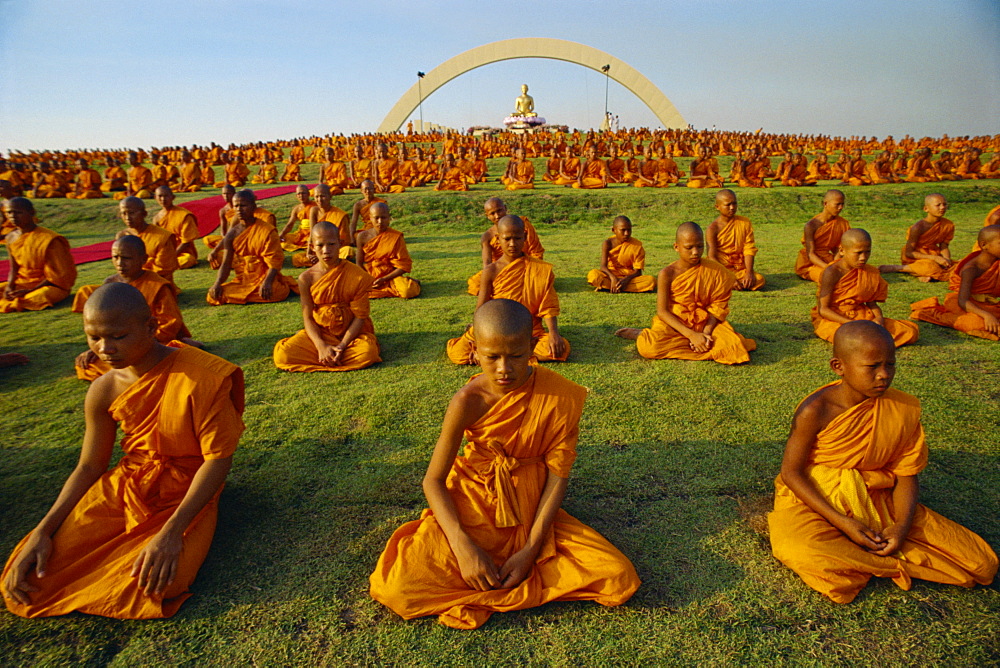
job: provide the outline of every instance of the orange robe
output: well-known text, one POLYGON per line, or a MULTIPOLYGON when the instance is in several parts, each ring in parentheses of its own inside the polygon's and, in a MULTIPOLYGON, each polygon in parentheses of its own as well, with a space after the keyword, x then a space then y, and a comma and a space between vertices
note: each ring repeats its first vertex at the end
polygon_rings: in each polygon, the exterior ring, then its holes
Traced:
POLYGON ((326 184, 330 189, 331 196, 343 194, 345 188, 348 187, 349 182, 345 165, 341 162, 336 161, 322 165, 320 182, 326 184))
MULTIPOLYGON (((173 286, 165 279, 150 271, 144 271, 142 275, 129 283, 141 292, 151 310, 152 316, 157 320, 157 328, 154 335, 157 340, 165 344, 178 339, 191 337, 191 333, 185 325, 178 306, 173 286)), ((85 368, 75 366, 77 377, 82 380, 92 381, 112 368, 100 359, 85 368)), ((82 313, 87 299, 100 285, 86 285, 81 287, 75 295, 72 307, 73 312, 82 313)))
POLYGON ((341 366, 326 366, 319 363, 318 351, 304 328, 293 336, 278 341, 273 350, 273 361, 277 368, 293 372, 340 371, 350 371, 364 368, 381 361, 379 347, 370 317, 369 293, 373 278, 366 272, 352 263, 343 260, 311 285, 310 292, 314 304, 313 319, 321 329, 323 340, 332 345, 339 344, 354 318, 366 319, 361 331, 344 352, 341 366))
POLYGON ((210 294, 205 298, 211 305, 258 303, 273 303, 285 300, 288 296, 290 291, 298 293, 298 287, 294 280, 281 274, 280 270, 284 260, 284 253, 280 245, 277 230, 272 226, 257 220, 233 239, 233 252, 232 269, 235 273, 235 279, 222 284, 223 292, 221 300, 216 300, 210 294), (260 288, 269 269, 278 269, 272 285, 271 299, 265 300, 260 296, 260 288))
POLYGON ((142 198, 151 198, 153 195, 152 190, 153 176, 151 170, 141 165, 136 165, 128 170, 127 176, 128 180, 128 186, 134 196, 142 198))
POLYGON ((713 158, 708 160, 700 160, 692 164, 690 177, 687 183, 687 187, 692 188, 722 188, 723 184, 721 178, 718 174, 718 162, 713 158))
POLYGON ((642 357, 653 359, 711 360, 725 364, 738 364, 750 361, 749 352, 756 349, 756 342, 737 333, 726 319, 729 312, 728 304, 735 278, 732 273, 722 265, 703 258, 700 264, 676 276, 671 283, 672 312, 690 328, 702 332, 710 314, 721 321, 712 332, 714 343, 708 351, 699 354, 692 349, 687 338, 672 328, 658 316, 654 316, 651 327, 642 330, 637 340, 637 350, 642 357))
MULTIPOLYGON (((493 298, 505 298, 519 302, 529 310, 533 319, 533 337, 538 338, 533 355, 540 361, 565 361, 570 351, 569 342, 564 339, 566 348, 564 356, 552 358, 549 353, 550 334, 543 329, 542 318, 559 315, 560 310, 558 296, 554 288, 554 276, 551 264, 528 256, 523 256, 508 264, 495 275, 493 282, 493 298)), ((469 327, 461 336, 447 341, 447 352, 449 359, 456 364, 472 364, 475 339, 473 328, 469 327)))
POLYGON ((100 189, 104 192, 113 192, 123 191, 128 177, 125 171, 119 166, 107 167, 104 172, 104 182, 100 185, 100 189))
MULTIPOLYGON (((875 314, 866 304, 872 302, 884 302, 887 298, 888 284, 876 267, 865 265, 860 268, 847 271, 836 283, 830 297, 830 307, 851 320, 875 320, 875 314)), ((892 335, 896 348, 917 341, 919 336, 918 325, 908 320, 898 320, 884 317, 883 327, 892 335)), ((842 324, 825 318, 820 315, 818 306, 814 306, 811 311, 811 318, 815 333, 820 338, 832 343, 836 332, 842 324)))
MULTIPOLYGON (((200 191, 203 184, 202 179, 202 175, 195 162, 182 163, 180 170, 180 184, 178 187, 178 192, 196 192, 200 191)), ((204 183, 211 186, 214 182, 214 173, 212 180, 204 183)))
POLYGON ((596 189, 605 188, 609 177, 606 163, 600 159, 595 159, 587 162, 584 166, 581 177, 582 187, 579 182, 573 182, 571 186, 575 188, 592 189, 596 189))
POLYGON ((95 169, 88 169, 80 171, 77 175, 74 189, 65 196, 70 199, 92 199, 101 198, 104 196, 101 188, 102 184, 102 180, 99 174, 95 169))
MULTIPOLYGON (((244 427, 241 417, 244 404, 243 374, 239 367, 197 348, 186 346, 170 354, 126 389, 110 406, 109 413, 124 433, 120 444, 125 456, 88 490, 53 536, 53 548, 44 579, 29 574, 29 582, 41 590, 30 594, 32 604, 24 606, 6 598, 7 608, 24 618, 61 615, 75 611, 125 620, 171 617, 191 594, 187 592, 209 549, 217 521, 218 495, 207 503, 185 531, 175 579, 160 596, 145 596, 130 571, 139 553, 175 512, 204 460, 232 457, 244 427)), ((11 560, 18 554, 27 537, 14 550, 11 560)))
MULTIPOLYGON (((980 315, 965 311, 959 306, 958 297, 961 281, 961 272, 964 266, 982 251, 975 251, 960 262, 949 278, 949 291, 944 299, 944 305, 940 304, 937 297, 928 298, 911 304, 911 318, 955 329, 977 337, 995 341, 1000 340, 996 335, 984 329, 985 323, 980 315)), ((974 281, 971 287, 970 298, 977 302, 977 306, 1000 318, 1000 261, 996 261, 974 281)))
MULTIPOLYGON (((641 583, 630 561, 600 534, 560 508, 527 578, 514 588, 477 591, 466 585, 447 539, 431 509, 424 510, 419 519, 402 525, 392 534, 370 578, 371 596, 406 619, 436 614, 441 623, 452 628, 473 629, 485 623, 493 613, 536 607, 551 601, 592 600, 606 606, 617 606, 628 600, 641 583)), ((465 432, 464 454, 456 457, 446 482, 463 527, 474 542, 485 550, 498 567, 526 544, 549 473, 567 479, 576 457, 578 424, 587 390, 547 369, 536 366, 525 385, 504 396, 465 432)))
MULTIPOLYGON (((746 217, 736 216, 726 227, 719 226, 716 237, 718 245, 717 253, 723 265, 736 274, 736 279, 742 279, 746 274, 745 255, 756 256, 758 250, 755 244, 754 234, 751 222, 746 217)), ((754 282, 750 290, 758 290, 766 283, 765 279, 760 273, 754 272, 754 282)))
POLYGON ((32 231, 22 234, 12 243, 8 244, 8 252, 17 265, 15 285, 19 288, 35 285, 44 280, 53 284, 36 289, 12 300, 5 299, 3 294, 8 282, 0 282, 0 313, 30 310, 35 311, 51 307, 67 297, 77 277, 77 272, 67 239, 47 228, 36 226, 32 231))
MULTIPOLYGON (((928 228, 916 241, 915 250, 920 253, 941 256, 940 246, 951 242, 954 237, 954 224, 948 219, 942 218, 928 228)), ((914 260, 905 255, 905 244, 901 254, 901 260, 904 265, 908 265, 914 275, 931 278, 931 280, 942 281, 947 280, 949 273, 953 270, 943 268, 933 260, 923 258, 914 260)))
POLYGON ((300 169, 300 164, 295 162, 291 162, 286 164, 279 179, 281 182, 296 182, 301 180, 300 169))
POLYGON ((241 187, 246 184, 246 180, 250 173, 249 168, 243 163, 232 162, 224 166, 224 172, 225 184, 231 185, 235 187, 241 187))
MULTIPOLYGON (((814 253, 823 259, 828 264, 834 261, 840 243, 841 235, 850 228, 850 223, 844 218, 837 216, 824 223, 815 229, 813 234, 814 246, 814 253)), ((799 251, 795 265, 795 272, 800 278, 819 283, 823 269, 813 264, 805 247, 804 236, 801 241, 803 248, 799 251)))
POLYGON ((299 228, 285 235, 285 241, 281 243, 282 248, 287 251, 293 251, 305 249, 308 245, 311 232, 310 213, 312 208, 318 206, 315 202, 310 201, 300 209, 297 215, 298 216, 299 228))
POLYGON ((144 242, 148 258, 143 268, 148 271, 153 271, 169 281, 173 284, 173 274, 179 269, 176 251, 176 240, 173 234, 160 226, 148 223, 145 230, 138 235, 144 242))
MULTIPOLYGON (((891 556, 875 556, 859 546, 802 501, 787 487, 780 475, 776 477, 774 510, 768 517, 773 554, 814 589, 838 603, 850 603, 873 575, 891 578, 904 590, 910 589, 913 578, 970 587, 977 583, 990 584, 997 570, 997 554, 975 533, 918 504, 910 531, 899 552, 891 556)), ((853 517, 878 532, 895 523, 892 496, 897 476, 914 476, 926 467, 928 452, 920 419, 921 409, 919 399, 891 387, 882 397, 867 399, 836 416, 818 435, 810 457, 808 475, 823 496, 840 512, 853 517)))
POLYGON ((375 169, 378 183, 377 188, 380 193, 392 193, 396 194, 405 192, 405 186, 400 183, 398 179, 398 161, 392 158, 388 158, 375 161, 375 169))
MULTIPOLYGON (((617 277, 621 278, 629 275, 645 267, 645 251, 641 242, 634 238, 629 238, 622 243, 611 248, 608 253, 608 269, 617 277)), ((637 293, 652 292, 655 288, 655 278, 647 275, 639 275, 630 280, 625 288, 625 292, 637 293)), ((587 282, 597 290, 610 290, 611 286, 610 280, 604 272, 599 269, 589 270, 587 282)))
MULTIPOLYGON (((354 241, 351 237, 350 232, 349 217, 347 213, 338 207, 332 205, 326 212, 320 210, 317 222, 324 221, 329 222, 338 227, 339 237, 341 245, 339 255, 340 259, 349 259, 354 257, 354 241)), ((293 253, 292 258, 292 266, 298 268, 311 267, 314 261, 309 256, 307 251, 293 253)), ((305 227, 305 239, 307 243, 312 227, 307 218, 306 225, 300 224, 300 234, 305 227)))
POLYGON ((513 191, 523 189, 534 189, 534 182, 535 172, 533 164, 528 160, 521 160, 514 168, 514 172, 516 176, 516 180, 505 177, 502 179, 507 191, 513 191))
MULTIPOLYGON (((364 268, 375 280, 400 268, 409 273, 412 268, 412 262, 402 232, 389 228, 376 235, 363 247, 364 259, 364 268)), ((420 283, 404 275, 396 277, 381 288, 372 288, 369 293, 369 298, 398 297, 408 299, 418 296, 421 290, 420 283)))
MULTIPOLYGON (((539 260, 544 259, 544 249, 541 244, 535 229, 526 217, 521 217, 525 227, 526 239, 524 249, 524 254, 539 260)), ((481 270, 467 279, 467 293, 473 296, 478 296, 481 280, 481 270)), ((501 243, 495 234, 490 240, 491 252, 491 261, 494 262, 503 256, 501 243)))
POLYGON ((552 182, 556 185, 570 185, 575 182, 580 166, 580 159, 576 157, 563 158, 562 164, 560 168, 560 172, 552 182))
MULTIPOLYGON (((194 213, 182 207, 175 206, 158 219, 157 224, 175 236, 176 247, 195 241, 200 235, 194 213)), ((178 269, 186 269, 194 267, 197 262, 197 257, 190 252, 176 254, 178 269)))
POLYGON ((446 170, 438 182, 435 186, 434 190, 441 191, 468 191, 468 183, 461 169, 457 167, 453 167, 446 170))

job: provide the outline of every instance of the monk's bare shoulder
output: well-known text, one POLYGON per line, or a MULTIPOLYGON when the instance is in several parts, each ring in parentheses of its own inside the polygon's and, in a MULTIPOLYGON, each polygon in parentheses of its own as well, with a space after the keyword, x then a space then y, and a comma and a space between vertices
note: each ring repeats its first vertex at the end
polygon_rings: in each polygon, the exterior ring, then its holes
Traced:
POLYGON ((129 383, 122 376, 123 370, 112 369, 107 372, 92 382, 87 392, 85 402, 85 408, 87 412, 102 414, 106 413, 116 398, 127 388, 129 383))
POLYGON ((360 246, 366 244, 372 240, 375 236, 376 232, 373 227, 371 229, 360 231, 356 236, 356 243, 360 246))
POLYGON ((909 232, 910 236, 916 235, 918 236, 924 233, 929 227, 929 223, 924 219, 920 219, 909 228, 909 232))
POLYGON ((793 430, 803 429, 814 434, 823 430, 831 421, 850 407, 840 401, 840 391, 841 385, 835 384, 818 389, 801 402, 793 417, 793 430))
POLYGON ((456 392, 448 406, 448 411, 451 415, 463 429, 475 424, 489 409, 494 402, 486 391, 482 377, 478 377, 471 380, 456 392))
POLYGON ((318 277, 322 276, 322 271, 320 265, 316 264, 304 271, 298 276, 297 281, 300 288, 308 290, 318 277))
POLYGON ((492 226, 482 233, 481 239, 481 243, 485 245, 490 243, 496 233, 495 226, 492 226))

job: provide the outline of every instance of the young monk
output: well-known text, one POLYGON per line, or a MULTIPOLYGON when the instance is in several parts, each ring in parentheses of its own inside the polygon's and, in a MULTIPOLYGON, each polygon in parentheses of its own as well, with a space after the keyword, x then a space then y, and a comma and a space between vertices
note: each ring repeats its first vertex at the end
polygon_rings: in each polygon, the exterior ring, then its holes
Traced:
MULTIPOLYGON (((355 240, 350 231, 348 213, 331 203, 331 191, 326 184, 319 184, 314 189, 314 193, 316 206, 309 210, 309 216, 310 228, 318 222, 323 221, 332 223, 339 229, 341 242, 341 258, 346 259, 353 257, 355 240)), ((295 253, 292 257, 292 264, 296 267, 308 267, 315 263, 315 257, 308 248, 305 252, 295 253)))
POLYGON ((711 146, 703 145, 699 151, 699 156, 692 161, 690 167, 690 177, 687 183, 687 188, 721 188, 723 185, 719 170, 718 162, 712 154, 711 146))
POLYGON ((754 341, 743 337, 735 331, 726 319, 729 312, 728 303, 735 281, 734 275, 721 264, 702 257, 704 250, 704 235, 700 227, 691 221, 678 226, 674 248, 680 258, 659 272, 657 279, 657 309, 650 328, 623 328, 616 331, 615 336, 636 341, 639 355, 651 359, 711 360, 725 364, 737 364, 750 361, 749 352, 757 349, 754 341))
POLYGON ((796 409, 779 476, 775 479, 775 506, 769 517, 770 537, 774 556, 802 577, 805 583, 837 603, 850 603, 873 575, 891 578, 906 591, 914 578, 970 587, 977 583, 989 585, 997 571, 997 555, 978 535, 919 504, 917 474, 927 465, 928 451, 920 421, 920 400, 890 387, 897 368, 893 337, 877 323, 862 320, 846 323, 836 332, 831 367, 840 379, 813 392, 796 409))
POLYGON ((608 291, 612 293, 630 292, 637 293, 654 291, 655 283, 653 277, 642 274, 645 263, 645 251, 641 242, 632 237, 632 223, 628 217, 621 215, 614 219, 612 229, 613 236, 603 241, 601 251, 601 264, 599 269, 590 270, 587 277, 588 283, 599 291, 608 291))
POLYGON ((90 385, 84 407, 86 426, 80 459, 48 513, 15 548, 2 575, 2 588, 8 610, 23 617, 55 616, 75 611, 116 618, 137 619, 171 617, 189 596, 188 589, 208 551, 216 524, 218 499, 244 426, 241 417, 244 403, 242 371, 237 366, 194 347, 173 348, 160 344, 154 336, 156 324, 140 291, 124 283, 112 283, 95 290, 84 310, 83 319, 89 347, 113 369, 90 385), (120 444, 125 454, 116 467, 107 471, 118 427, 125 433, 120 444))
POLYGON ((372 222, 370 214, 370 206, 377 202, 386 202, 386 200, 376 196, 374 183, 370 180, 361 181, 360 188, 362 197, 353 204, 352 209, 350 223, 350 232, 352 240, 358 232, 372 227, 372 222))
POLYGON ((72 190, 66 193, 66 197, 70 199, 95 199, 104 197, 103 193, 101 189, 102 181, 100 174, 95 170, 90 168, 86 159, 81 158, 77 161, 78 167, 78 171, 75 178, 72 190))
MULTIPOLYGON (((502 257, 503 253, 502 247, 498 237, 497 224, 499 220, 508 215, 507 207, 504 201, 496 196, 486 200, 484 204, 484 212, 491 225, 483 234, 480 239, 482 264, 484 268, 502 257)), ((544 259, 544 251, 534 227, 526 217, 520 217, 525 226, 526 238, 524 253, 539 260, 544 259)), ((467 293, 478 297, 482 270, 469 278, 467 282, 467 293)))
POLYGON ((153 176, 151 170, 140 163, 137 152, 128 152, 128 163, 130 167, 127 173, 127 189, 125 193, 120 193, 116 195, 116 199, 122 199, 126 196, 130 196, 145 199, 153 198, 152 188, 153 176))
MULTIPOLYGON (((112 246, 111 257, 116 273, 105 279, 104 284, 115 283, 127 283, 139 290, 145 300, 156 323, 154 335, 157 341, 166 344, 178 340, 186 344, 201 347, 200 343, 193 339, 183 320, 172 285, 159 275, 142 268, 147 260, 144 243, 139 236, 125 235, 116 240, 112 246)), ((110 370, 111 366, 103 362, 95 352, 89 349, 77 356, 75 363, 76 375, 80 380, 92 381, 110 370)), ((82 313, 89 298, 100 285, 84 285, 76 293, 72 308, 74 312, 82 313)))
POLYGON ((223 256, 214 285, 209 289, 206 299, 210 305, 280 302, 287 298, 290 291, 298 291, 294 280, 281 274, 284 257, 278 238, 277 230, 258 213, 255 196, 252 190, 246 189, 237 192, 233 200, 237 216, 220 245, 223 256), (231 270, 236 272, 235 280, 226 282, 231 270))
POLYGON ((836 257, 836 252, 839 247, 841 235, 850 228, 850 223, 840 215, 845 205, 845 198, 842 190, 830 189, 824 195, 821 212, 807 222, 804 228, 802 239, 803 248, 799 251, 795 266, 795 272, 800 278, 818 283, 823 271, 836 257))
POLYGON ((765 283, 765 278, 760 274, 754 272, 754 263, 757 250, 752 226, 748 218, 736 215, 737 209, 736 194, 731 190, 725 189, 718 192, 715 199, 715 207, 719 214, 707 229, 708 259, 723 265, 736 274, 735 290, 759 290, 765 283))
POLYGON ((384 203, 372 204, 370 214, 375 226, 357 234, 356 265, 365 269, 374 279, 369 294, 369 298, 397 297, 408 299, 419 296, 421 287, 419 282, 405 275, 412 270, 412 262, 402 233, 390 227, 391 217, 388 205, 384 203))
POLYGON ((308 247, 311 226, 309 214, 312 208, 316 207, 316 203, 311 198, 308 186, 303 184, 296 187, 295 195, 298 202, 291 211, 288 221, 279 234, 282 248, 287 251, 296 251, 308 247), (297 225, 297 229, 293 230, 297 225))
POLYGON ((162 209, 154 215, 152 224, 161 227, 174 235, 176 246, 176 256, 179 269, 186 269, 194 267, 197 263, 197 250, 194 242, 200 235, 196 219, 193 213, 187 209, 173 204, 175 198, 173 192, 169 186, 164 185, 157 188, 153 195, 162 209))
POLYGON ((925 217, 909 228, 906 242, 901 253, 902 265, 883 265, 880 269, 884 272, 902 272, 917 276, 921 282, 940 281, 946 280, 953 263, 951 257, 949 245, 954 236, 954 223, 944 217, 948 207, 945 198, 939 194, 932 194, 925 197, 924 205, 925 217))
POLYGON ((494 612, 531 608, 556 600, 593 600, 610 607, 626 602, 641 584, 630 561, 600 534, 560 509, 572 464, 586 389, 547 369, 529 364, 534 344, 534 316, 520 302, 496 298, 481 305, 475 313, 476 356, 483 373, 474 377, 452 398, 422 486, 429 505, 418 520, 402 525, 390 538, 370 579, 372 597, 406 619, 436 614, 440 623, 453 628, 474 629, 485 623, 494 612), (457 455, 464 438, 464 454, 457 455))
POLYGON ((301 273, 298 279, 298 289, 301 299, 304 328, 293 336, 278 341, 273 352, 275 367, 288 371, 304 372, 357 370, 381 361, 378 344, 369 314, 369 293, 374 279, 360 267, 341 259, 339 229, 328 221, 320 221, 312 226, 310 246, 318 261, 312 267, 301 273))
POLYGON ((580 168, 576 180, 571 184, 573 188, 582 189, 597 189, 606 188, 608 183, 609 177, 606 162, 597 156, 597 150, 593 145, 587 148, 585 161, 580 168))
POLYGON ((949 278, 949 291, 942 306, 936 296, 913 303, 911 307, 911 318, 953 328, 976 337, 996 341, 1000 340, 1000 223, 980 229, 977 246, 981 247, 961 261, 949 278))
POLYGON ((67 297, 77 277, 77 270, 66 238, 36 223, 35 212, 32 202, 25 197, 12 197, 3 204, 3 216, 16 227, 6 235, 5 241, 9 258, 9 271, 7 281, 0 283, 0 313, 42 310, 53 306, 67 297))
MULTIPOLYGON (((552 265, 525 254, 526 235, 524 222, 517 216, 506 215, 497 222, 497 237, 504 255, 483 268, 477 308, 493 299, 512 299, 526 306, 533 317, 533 336, 537 339, 533 355, 540 361, 565 361, 570 353, 569 342, 559 334, 557 318, 559 313, 558 295, 555 291, 552 265)), ((461 336, 447 341, 447 355, 454 364, 475 364, 475 329, 470 326, 461 336)))
POLYGON ((534 167, 531 161, 525 158, 525 151, 523 146, 519 145, 515 147, 512 160, 509 161, 505 174, 501 177, 501 181, 505 186, 507 191, 511 191, 525 189, 534 189, 534 182, 535 172, 534 167))
POLYGON ((176 239, 172 233, 161 227, 146 222, 147 213, 144 202, 139 198, 129 196, 119 202, 119 215, 126 227, 116 235, 132 234, 140 237, 144 242, 148 258, 145 268, 158 274, 175 286, 175 290, 179 293, 173 280, 173 275, 178 269, 178 261, 176 251, 176 239))
POLYGON ((916 324, 907 320, 898 320, 884 317, 878 302, 885 302, 889 286, 878 269, 867 264, 872 248, 871 236, 864 230, 855 228, 843 232, 838 251, 838 258, 823 270, 817 297, 817 305, 811 310, 811 317, 815 332, 819 338, 832 342, 835 334, 842 324, 855 320, 870 320, 882 326, 890 333, 897 347, 918 341, 919 330, 916 324))
POLYGON ((461 171, 456 165, 453 154, 445 154, 438 177, 438 181, 434 188, 437 191, 468 191, 468 181, 461 171))

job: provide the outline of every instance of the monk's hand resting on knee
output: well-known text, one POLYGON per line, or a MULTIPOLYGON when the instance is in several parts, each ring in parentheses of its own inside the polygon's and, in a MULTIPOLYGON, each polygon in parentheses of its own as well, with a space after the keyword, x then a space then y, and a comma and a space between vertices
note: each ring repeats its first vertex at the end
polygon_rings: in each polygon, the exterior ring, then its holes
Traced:
POLYGON ((472 588, 478 591, 488 591, 501 586, 501 580, 499 572, 488 553, 469 539, 464 542, 455 553, 463 580, 472 588))
POLYGON ((3 594, 23 605, 30 605, 29 593, 38 591, 38 588, 28 582, 28 576, 33 566, 37 577, 42 578, 45 574, 45 568, 52 549, 51 537, 34 530, 16 558, 2 583, 3 594))
POLYGON ((222 262, 217 252, 214 250, 208 255, 207 260, 211 268, 215 270, 218 270, 222 262))
POLYGON ((527 578, 530 573, 536 559, 536 553, 532 550, 526 547, 513 554, 501 567, 499 573, 501 580, 500 588, 513 588, 517 586, 527 578))
POLYGON ((558 359, 564 357, 566 352, 566 342, 561 336, 555 335, 557 336, 550 336, 549 343, 549 352, 551 358, 558 359))
POLYGON ((88 350, 76 356, 75 364, 83 369, 88 369, 90 365, 98 361, 98 357, 92 350, 88 350))
POLYGON ((177 565, 183 545, 182 534, 164 529, 157 533, 147 544, 134 562, 131 575, 139 578, 139 586, 148 596, 161 594, 173 581, 176 574, 177 565))
POLYGON ((695 332, 689 337, 689 344, 692 350, 699 353, 704 353, 711 349, 713 342, 713 338, 709 335, 702 332, 695 332))
POLYGON ((854 518, 845 517, 838 527, 851 541, 868 551, 874 553, 882 549, 886 546, 886 542, 880 534, 854 518))
POLYGON ((984 312, 983 319, 985 324, 984 329, 989 332, 996 335, 1000 335, 1000 320, 988 312, 984 312))
POLYGON ((259 293, 260 293, 262 299, 266 300, 270 300, 273 292, 273 279, 269 280, 265 278, 260 287, 259 293))
POLYGON ((217 281, 212 286, 209 290, 209 294, 213 299, 217 301, 221 301, 223 294, 222 284, 217 281))

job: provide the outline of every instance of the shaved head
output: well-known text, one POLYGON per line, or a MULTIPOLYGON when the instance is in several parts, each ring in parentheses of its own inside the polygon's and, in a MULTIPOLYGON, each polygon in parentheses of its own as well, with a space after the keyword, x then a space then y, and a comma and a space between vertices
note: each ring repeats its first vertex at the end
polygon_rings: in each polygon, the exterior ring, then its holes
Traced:
POLYGON ((35 212, 33 204, 31 200, 27 198, 18 196, 10 198, 7 203, 7 206, 12 208, 16 206, 26 210, 31 213, 35 212))
POLYGON ((385 214, 389 214, 390 210, 388 204, 384 202, 375 202, 369 206, 369 211, 370 215, 375 216, 380 212, 384 211, 385 214))
POLYGON ((486 209, 497 206, 506 208, 504 201, 498 197, 491 197, 484 202, 484 209, 486 209))
POLYGON ((835 189, 830 189, 825 193, 823 201, 827 201, 836 198, 843 200, 845 197, 843 192, 839 190, 835 189))
POLYGON ((324 183, 322 183, 315 186, 314 191, 314 195, 317 196, 323 195, 330 196, 330 189, 328 185, 324 183))
POLYGON ((984 247, 984 246, 1000 236, 1000 224, 995 224, 981 228, 977 238, 980 247, 984 247))
POLYGON ((315 237, 317 233, 327 233, 334 234, 339 239, 339 228, 328 221, 322 220, 318 221, 312 226, 311 235, 315 237))
POLYGON ((113 244, 113 248, 117 248, 126 249, 146 255, 146 247, 144 242, 139 236, 132 234, 126 234, 116 239, 113 244))
POLYGON ((531 314, 527 308, 517 301, 499 298, 488 301, 476 310, 473 321, 473 327, 478 337, 523 338, 526 342, 532 339, 533 321, 531 314))
POLYGON ((871 347, 883 348, 883 352, 895 352, 895 344, 891 334, 882 326, 872 321, 864 320, 855 320, 841 325, 834 335, 833 356, 842 360, 850 358, 862 350, 871 347))
POLYGON ((158 195, 163 195, 172 194, 172 191, 170 187, 166 185, 162 185, 157 187, 153 194, 158 195))
POLYGON ((525 225, 522 219, 515 215, 506 215, 498 221, 497 226, 498 230, 505 228, 515 229, 523 233, 525 232, 525 225))
POLYGON ((690 235, 694 235, 702 239, 704 235, 702 228, 694 222, 689 221, 681 224, 677 229, 675 240, 679 242, 682 238, 690 235))
POLYGON ((930 204, 935 201, 939 199, 945 202, 945 197, 940 194, 934 193, 932 194, 928 194, 925 198, 924 202, 925 206, 930 204))
POLYGON ((256 197, 254 193, 251 189, 244 189, 234 194, 234 199, 245 199, 251 202, 256 202, 256 197))
POLYGON ((718 192, 716 196, 716 201, 720 201, 724 199, 730 199, 728 198, 736 199, 736 195, 733 190, 727 189, 723 189, 718 192))
POLYGON ((144 212, 146 211, 145 204, 141 198, 130 196, 122 199, 120 203, 120 207, 125 208, 136 208, 144 212))
POLYGON ((88 298, 84 308, 83 315, 85 320, 122 321, 127 320, 147 324, 151 317, 150 308, 142 294, 138 289, 126 283, 115 282, 102 285, 88 298))
POLYGON ((868 232, 863 229, 857 228, 851 228, 843 233, 841 237, 840 245, 845 248, 853 247, 857 244, 866 242, 871 245, 871 238, 868 232))

